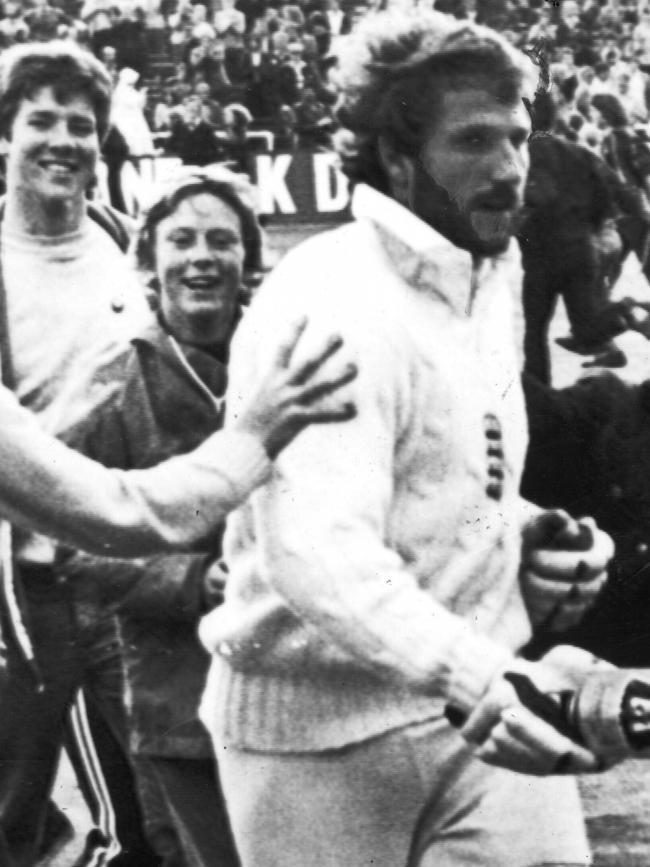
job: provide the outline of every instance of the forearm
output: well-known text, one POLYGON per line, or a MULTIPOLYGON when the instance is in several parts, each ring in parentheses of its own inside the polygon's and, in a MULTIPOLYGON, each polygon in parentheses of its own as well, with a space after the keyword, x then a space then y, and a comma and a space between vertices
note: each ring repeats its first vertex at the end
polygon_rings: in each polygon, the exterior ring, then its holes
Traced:
POLYGON ((310 503, 283 476, 261 491, 254 505, 261 535, 260 549, 265 577, 302 620, 318 630, 324 641, 355 659, 358 665, 375 673, 378 677, 427 695, 442 697, 468 708, 481 695, 494 674, 512 658, 512 652, 475 629, 472 619, 456 615, 435 597, 435 586, 443 586, 449 581, 460 584, 482 574, 486 551, 456 552, 424 590, 401 556, 387 545, 385 527, 365 505, 359 487, 363 488, 376 503, 382 503, 382 493, 367 476, 355 491, 344 484, 342 473, 336 484, 342 488, 334 503, 310 503))
POLYGON ((71 450, 41 430, 33 416, 19 405, 10 392, 2 391, 0 398, 2 421, 0 429, 0 513, 12 522, 55 537, 91 552, 119 556, 135 556, 194 547, 209 539, 216 525, 262 481, 268 471, 268 461, 261 446, 251 438, 223 433, 215 434, 194 452, 145 471, 122 472, 108 469, 71 450))

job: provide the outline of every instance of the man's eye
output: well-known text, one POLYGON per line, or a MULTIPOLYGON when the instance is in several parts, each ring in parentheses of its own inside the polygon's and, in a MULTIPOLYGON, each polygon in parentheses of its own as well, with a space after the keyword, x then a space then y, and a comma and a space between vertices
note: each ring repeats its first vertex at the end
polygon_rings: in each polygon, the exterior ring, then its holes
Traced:
POLYGON ((95 132, 95 128, 93 124, 84 122, 78 122, 70 125, 70 129, 71 133, 77 136, 90 136, 95 132))
POLYGON ((193 239, 190 235, 184 234, 172 234, 169 239, 171 243, 175 246, 180 249, 185 249, 191 245, 193 239))
POLYGON ((238 242, 238 238, 233 235, 220 232, 209 235, 208 241, 212 247, 217 250, 228 250, 234 247, 238 242))
POLYGON ((29 126, 36 129, 46 129, 49 125, 49 121, 43 118, 31 118, 29 121, 29 126))
POLYGON ((472 133, 464 137, 463 143, 466 147, 477 148, 483 147, 487 142, 487 138, 484 134, 472 133))

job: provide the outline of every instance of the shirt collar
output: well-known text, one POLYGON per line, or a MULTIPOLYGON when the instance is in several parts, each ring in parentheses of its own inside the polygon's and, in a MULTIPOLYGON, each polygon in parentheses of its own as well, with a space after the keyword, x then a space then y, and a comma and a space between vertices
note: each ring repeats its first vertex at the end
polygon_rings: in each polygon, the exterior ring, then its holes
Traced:
POLYGON ((473 296, 487 274, 503 266, 511 266, 518 261, 516 242, 512 239, 506 252, 493 257, 474 259, 469 252, 458 247, 406 208, 393 199, 364 184, 359 184, 354 187, 352 202, 352 212, 355 219, 365 219, 372 223, 380 236, 384 250, 402 279, 419 290, 432 292, 438 295, 452 308, 468 312, 472 306, 473 296))

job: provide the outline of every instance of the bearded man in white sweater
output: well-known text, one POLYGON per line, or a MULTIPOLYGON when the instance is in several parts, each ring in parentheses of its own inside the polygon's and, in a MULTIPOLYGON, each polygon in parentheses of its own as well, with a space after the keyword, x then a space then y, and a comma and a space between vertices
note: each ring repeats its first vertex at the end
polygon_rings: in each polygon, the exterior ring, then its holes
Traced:
POLYGON ((523 706, 505 673, 525 673, 542 691, 560 690, 595 663, 562 647, 535 664, 520 657, 535 625, 548 626, 561 609, 544 596, 564 581, 564 595, 578 578, 582 591, 600 582, 612 545, 587 521, 573 526, 559 513, 541 513, 521 502, 517 493, 527 438, 513 323, 520 287, 518 252, 512 238, 528 168, 529 119, 522 100, 530 76, 527 60, 491 30, 419 10, 370 16, 341 51, 345 167, 354 184, 352 224, 311 239, 285 257, 262 289, 235 338, 227 406, 236 414, 238 396, 269 359, 281 322, 298 311, 309 314, 312 338, 335 325, 358 358, 357 417, 350 424, 310 431, 281 456, 270 480, 229 521, 224 549, 230 572, 225 605, 205 617, 200 633, 213 658, 201 715, 212 734, 234 834, 244 867, 429 867, 583 865, 591 862, 575 780, 555 773, 596 771, 599 760, 523 706), (444 718, 449 704, 468 719, 459 733, 444 718), (581 552, 571 551, 577 535, 587 539, 581 552))

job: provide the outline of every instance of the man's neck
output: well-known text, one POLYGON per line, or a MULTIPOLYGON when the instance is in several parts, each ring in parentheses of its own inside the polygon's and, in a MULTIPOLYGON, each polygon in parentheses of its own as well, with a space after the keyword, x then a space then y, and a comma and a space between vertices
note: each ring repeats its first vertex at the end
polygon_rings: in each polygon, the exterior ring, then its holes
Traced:
POLYGON ((77 200, 69 199, 60 199, 45 201, 29 194, 15 193, 8 191, 6 196, 5 213, 5 219, 10 222, 16 231, 29 235, 54 237, 66 235, 79 230, 86 212, 86 199, 77 200))

